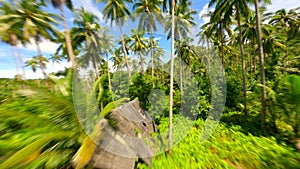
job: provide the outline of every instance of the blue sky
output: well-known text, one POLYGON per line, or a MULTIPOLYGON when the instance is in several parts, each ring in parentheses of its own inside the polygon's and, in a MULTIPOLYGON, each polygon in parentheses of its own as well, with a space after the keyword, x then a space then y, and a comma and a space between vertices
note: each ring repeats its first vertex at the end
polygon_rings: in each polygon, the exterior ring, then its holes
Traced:
MULTIPOLYGON (((12 78, 15 76, 16 72, 15 66, 11 52, 10 46, 4 43, 0 42, 0 78, 12 78)), ((98 16, 101 22, 101 25, 110 25, 103 20, 101 10, 104 4, 102 3, 95 3, 94 0, 81 0, 79 1, 73 0, 73 4, 75 8, 83 7, 97 16, 98 16)), ((201 19, 199 16, 207 12, 209 9, 207 8, 208 0, 192 0, 192 8, 197 11, 197 16, 195 16, 196 22, 200 25, 208 21, 208 18, 201 19)), ((267 8, 271 11, 275 11, 282 8, 290 9, 297 6, 300 6, 300 0, 290 0, 286 1, 282 0, 272 0, 272 5, 267 8)), ((20 52, 25 61, 29 59, 33 56, 37 55, 36 48, 34 43, 24 46, 20 45, 19 44, 20 52)), ((49 58, 56 50, 59 44, 52 43, 44 40, 40 45, 44 55, 49 58)), ((55 64, 50 61, 47 65, 48 69, 47 70, 48 73, 53 72, 60 70, 64 70, 64 68, 70 66, 70 63, 64 62, 60 64, 55 63, 55 64)), ((34 74, 30 68, 26 68, 26 78, 42 78, 43 76, 40 70, 35 73, 34 74)), ((167 49, 170 45, 170 41, 163 40, 165 34, 160 27, 157 32, 162 35, 160 42, 163 48, 167 49)), ((73 22, 74 17, 70 11, 65 8, 66 12, 66 17, 68 22, 68 26, 71 27, 73 26, 72 20, 73 22)), ((124 33, 129 34, 131 28, 136 28, 137 23, 129 23, 124 26, 124 33)), ((110 33, 114 35, 119 34, 119 30, 115 27, 110 27, 110 33)), ((58 10, 52 8, 50 4, 49 7, 45 8, 46 11, 59 14, 58 10)), ((63 30, 62 23, 58 28, 58 30, 63 30)), ((196 29, 191 32, 197 33, 196 29)))

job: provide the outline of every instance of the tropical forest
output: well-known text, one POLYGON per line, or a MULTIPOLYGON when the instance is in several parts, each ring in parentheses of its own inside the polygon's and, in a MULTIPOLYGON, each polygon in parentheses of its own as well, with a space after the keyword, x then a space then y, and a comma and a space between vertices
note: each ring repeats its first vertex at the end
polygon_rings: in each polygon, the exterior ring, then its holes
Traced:
POLYGON ((300 0, 125 0, 0 0, 0 169, 34 169, 38 168, 59 169, 107 168, 112 169, 230 169, 282 168, 293 169, 300 168, 300 0))

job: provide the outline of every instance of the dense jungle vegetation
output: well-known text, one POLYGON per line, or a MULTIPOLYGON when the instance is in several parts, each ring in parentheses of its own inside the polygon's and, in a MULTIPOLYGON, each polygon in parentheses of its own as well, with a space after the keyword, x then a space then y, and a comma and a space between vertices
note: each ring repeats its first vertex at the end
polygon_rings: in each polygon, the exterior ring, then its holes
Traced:
MULTIPOLYGON (((283 9, 273 12, 267 10, 271 1, 221 0, 209 0, 209 7, 213 9, 203 17, 210 17, 209 22, 202 24, 196 23, 197 11, 190 6, 197 1, 183 0, 96 0, 95 4, 102 5, 102 19, 84 8, 74 8, 71 0, 53 0, 49 1, 37 0, 0 0, 0 40, 11 47, 11 55, 16 64, 16 77, 11 79, 0 78, 0 168, 85 168, 85 164, 72 165, 72 159, 83 143, 85 138, 92 133, 99 114, 104 115, 113 108, 110 103, 126 97, 139 100, 144 109, 148 111, 161 132, 167 132, 167 139, 163 141, 173 149, 152 157, 153 168, 188 168, 299 168, 300 162, 300 6, 289 10, 283 9), (37 55, 28 60, 24 60, 18 48, 33 42, 37 46, 37 55), (59 45, 57 51, 50 56, 43 54, 43 50, 39 45, 44 38, 59 45), (208 119, 219 123, 208 139, 201 142, 201 133, 208 119), (47 65, 51 62, 70 62, 71 66, 60 72, 47 73, 47 65), (32 68, 34 72, 41 71, 45 77, 41 79, 26 79, 25 66, 32 68), (66 10, 74 15, 73 26, 67 24, 66 10), (134 23, 135 29, 126 31, 127 23, 134 23), (111 34, 110 29, 126 32, 121 34, 111 34), (178 140, 182 128, 187 135, 178 140), (47 12, 48 7, 56 9, 56 13, 47 12), (103 18, 106 24, 100 24, 103 18), (63 26, 63 30, 59 30, 59 26, 63 26), (160 35, 161 29, 165 36, 160 35), (189 123, 191 127, 185 130, 189 123)), ((137 159, 135 168, 150 168, 146 164, 137 159)), ((84 154, 87 162, 91 153, 87 150, 84 154)))

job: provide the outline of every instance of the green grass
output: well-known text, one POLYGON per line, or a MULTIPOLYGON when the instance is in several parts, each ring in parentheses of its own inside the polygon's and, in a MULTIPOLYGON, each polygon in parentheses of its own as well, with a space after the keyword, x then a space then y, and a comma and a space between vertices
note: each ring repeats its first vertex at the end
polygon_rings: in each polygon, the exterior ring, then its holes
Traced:
MULTIPOLYGON (((204 124, 204 120, 198 120, 187 136, 178 144, 174 146, 172 155, 166 153, 154 157, 152 161, 154 169, 166 169, 170 168, 187 169, 210 168, 275 168, 299 168, 300 160, 300 153, 291 147, 284 144, 279 144, 274 137, 253 136, 252 134, 245 134, 241 132, 242 128, 238 125, 229 126, 228 124, 221 122, 212 136, 207 140, 203 142, 199 142, 201 133, 201 129, 204 124)), ((148 168, 144 163, 137 164, 138 168, 148 168)))

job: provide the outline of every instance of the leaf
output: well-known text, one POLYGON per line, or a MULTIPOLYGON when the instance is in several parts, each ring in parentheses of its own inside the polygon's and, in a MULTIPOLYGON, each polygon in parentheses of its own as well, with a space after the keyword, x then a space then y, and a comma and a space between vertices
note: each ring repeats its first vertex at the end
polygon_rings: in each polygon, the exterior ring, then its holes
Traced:
POLYGON ((51 141, 52 141, 56 139, 60 139, 63 137, 69 137, 73 136, 69 133, 65 132, 61 132, 59 133, 48 133, 36 141, 28 145, 22 149, 17 152, 6 160, 0 165, 0 168, 3 169, 11 168, 23 162, 26 162, 26 160, 38 151, 39 151, 51 141))
POLYGON ((101 113, 102 117, 107 118, 110 112, 117 107, 118 107, 124 104, 129 101, 129 98, 122 98, 116 101, 111 102, 105 106, 105 107, 102 111, 101 113))

